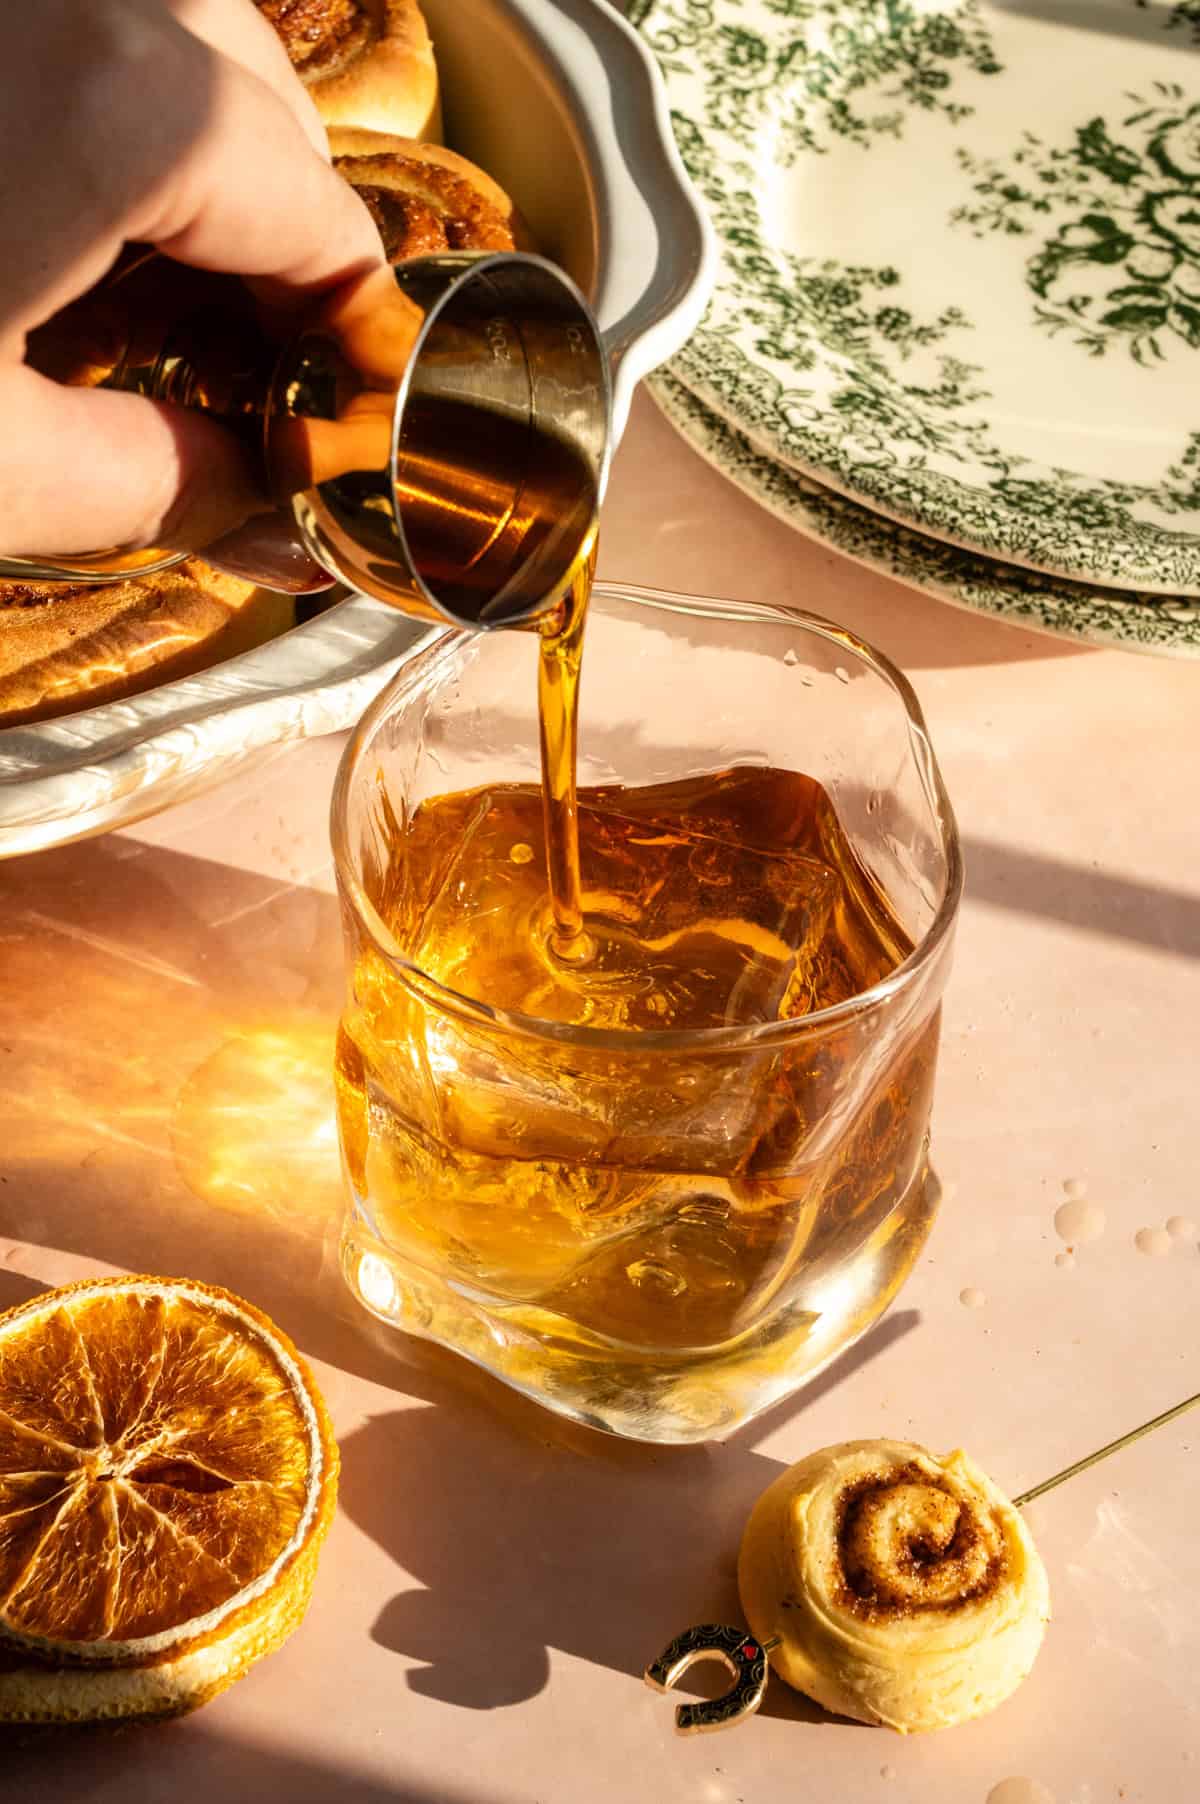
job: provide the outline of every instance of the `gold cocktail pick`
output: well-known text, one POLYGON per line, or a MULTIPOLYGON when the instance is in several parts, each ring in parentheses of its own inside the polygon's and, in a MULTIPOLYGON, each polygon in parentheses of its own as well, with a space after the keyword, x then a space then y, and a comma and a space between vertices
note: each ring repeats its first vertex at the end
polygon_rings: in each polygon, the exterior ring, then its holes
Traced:
POLYGON ((1172 1407, 1084 1457, 1016 1497, 1013 1501, 1016 1507, 1023 1507, 1085 1470, 1132 1444, 1178 1417, 1200 1402, 1199 1392, 1172 1407))
MULTIPOLYGON (((644 1670, 645 1683, 657 1691, 669 1691, 695 1663, 708 1659, 718 1660, 728 1668, 734 1681, 729 1690, 717 1698, 678 1706, 675 1713, 676 1729, 684 1735, 733 1727, 756 1712, 763 1701, 770 1673, 768 1656, 780 1642, 779 1636, 763 1642, 745 1631, 727 1624, 695 1625, 676 1637, 644 1670)), ((1200 1402, 1198 1392, 1087 1455, 1017 1496, 1012 1502, 1020 1508, 1184 1414, 1200 1402)))

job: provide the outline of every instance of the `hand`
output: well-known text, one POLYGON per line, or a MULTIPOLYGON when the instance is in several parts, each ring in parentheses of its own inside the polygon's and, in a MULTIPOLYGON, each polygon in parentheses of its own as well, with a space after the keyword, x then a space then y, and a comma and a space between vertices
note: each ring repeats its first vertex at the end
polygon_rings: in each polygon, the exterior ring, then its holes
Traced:
POLYGON ((38 0, 9 12, 0 91, 0 554, 60 554, 138 545, 202 548, 270 507, 236 439, 198 414, 124 393, 61 387, 23 364, 25 334, 104 275, 126 241, 149 242, 180 262, 241 275, 272 308, 300 307, 315 294, 382 264, 381 243, 364 205, 330 167, 320 122, 273 32, 249 0, 38 0))

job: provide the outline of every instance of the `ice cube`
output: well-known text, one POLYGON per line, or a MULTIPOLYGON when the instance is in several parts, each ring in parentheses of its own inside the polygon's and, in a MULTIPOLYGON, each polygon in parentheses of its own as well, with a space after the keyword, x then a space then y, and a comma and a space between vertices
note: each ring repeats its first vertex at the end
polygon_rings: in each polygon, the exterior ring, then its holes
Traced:
POLYGON ((610 809, 583 807, 580 814, 586 921, 594 952, 564 972, 564 981, 580 988, 595 1004, 591 1024, 652 1030, 666 1027, 695 1029, 764 1023, 781 1018, 820 952, 838 892, 838 879, 826 865, 801 853, 752 848, 684 822, 656 823, 610 809))
POLYGON ((474 811, 425 908, 414 960, 446 986, 511 1012, 571 1025, 642 1030, 759 1024, 789 1013, 819 955, 838 890, 838 879, 828 867, 804 853, 747 847, 737 839, 684 820, 658 821, 608 805, 580 804, 579 825, 587 946, 564 959, 553 950, 539 798, 501 790, 474 811))
POLYGON ((363 1012, 374 1018, 371 1061, 410 1119, 428 1135, 486 1158, 575 1163, 592 1169, 598 1184, 580 1215, 606 1215, 609 1199, 599 1171, 622 1166, 650 1171, 723 1173, 739 1169, 751 1155, 778 1088, 779 1049, 736 1048, 719 1058, 657 1049, 651 1031, 757 1025, 802 1012, 832 932, 840 879, 812 850, 775 849, 795 811, 743 821, 733 804, 697 819, 671 786, 584 794, 579 812, 588 958, 558 959, 552 948, 540 792, 508 786, 433 805, 447 831, 427 834, 405 867, 417 903, 393 914, 409 957, 440 984, 498 1010, 564 1026, 633 1030, 619 1049, 518 1031, 397 989, 363 1012))

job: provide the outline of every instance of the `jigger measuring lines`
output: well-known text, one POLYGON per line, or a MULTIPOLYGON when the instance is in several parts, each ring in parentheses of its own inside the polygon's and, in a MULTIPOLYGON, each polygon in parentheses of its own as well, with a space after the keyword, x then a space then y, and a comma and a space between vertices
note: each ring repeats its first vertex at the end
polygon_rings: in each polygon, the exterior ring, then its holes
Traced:
MULTIPOLYGON (((706 1659, 718 1659, 729 1669, 734 1682, 719 1698, 677 1706, 675 1714, 676 1729, 683 1734, 707 1732, 734 1726, 756 1712, 765 1694, 770 1675, 769 1654, 782 1643, 780 1635, 764 1640, 730 1625, 704 1624, 691 1627, 678 1636, 644 1669, 644 1681, 653 1689, 664 1692, 674 1687, 693 1664, 706 1659)), ((1078 1460, 1012 1499, 1018 1509, 1181 1416, 1200 1402, 1198 1392, 1078 1460)))

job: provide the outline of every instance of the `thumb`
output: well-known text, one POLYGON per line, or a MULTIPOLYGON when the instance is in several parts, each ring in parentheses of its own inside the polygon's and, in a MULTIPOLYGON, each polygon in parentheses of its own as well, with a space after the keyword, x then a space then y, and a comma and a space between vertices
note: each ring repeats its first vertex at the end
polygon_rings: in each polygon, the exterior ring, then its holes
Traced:
POLYGON ((258 482, 251 457, 231 433, 199 413, 121 392, 60 386, 21 364, 0 371, 0 417, 19 424, 19 430, 0 435, 0 554, 18 556, 55 555, 140 546, 198 549, 272 506, 258 482))

